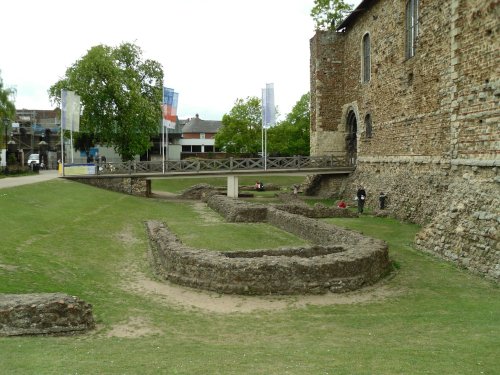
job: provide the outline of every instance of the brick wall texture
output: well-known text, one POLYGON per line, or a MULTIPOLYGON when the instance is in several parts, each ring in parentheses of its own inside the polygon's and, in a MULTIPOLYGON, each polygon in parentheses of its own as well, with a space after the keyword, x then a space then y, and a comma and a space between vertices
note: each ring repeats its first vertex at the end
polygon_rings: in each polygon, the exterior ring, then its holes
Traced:
POLYGON ((351 112, 355 114, 357 129, 356 138, 357 166, 346 192, 352 197, 356 184, 362 183, 370 194, 368 204, 376 205, 376 196, 381 191, 388 192, 394 215, 426 226, 416 240, 419 247, 495 279, 500 279, 500 249, 498 244, 500 181, 498 170, 500 155, 500 111, 498 103, 500 95, 500 44, 499 40, 500 0, 420 0, 418 7, 418 33, 415 56, 407 58, 405 53, 406 33, 406 0, 373 0, 361 5, 363 9, 342 31, 319 31, 311 40, 311 155, 346 155, 347 120, 351 112), (362 40, 367 33, 370 39, 370 81, 362 82, 362 40), (368 135, 365 121, 368 114, 372 119, 372 135, 368 135))

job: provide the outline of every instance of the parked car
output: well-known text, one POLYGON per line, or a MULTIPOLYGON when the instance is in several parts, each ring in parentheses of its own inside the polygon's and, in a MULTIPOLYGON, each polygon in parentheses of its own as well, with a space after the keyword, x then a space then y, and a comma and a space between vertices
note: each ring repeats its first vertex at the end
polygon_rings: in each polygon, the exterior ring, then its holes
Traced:
POLYGON ((34 165, 37 165, 37 167, 40 163, 40 159, 39 154, 31 154, 28 159, 27 161, 27 165, 31 167, 34 165))

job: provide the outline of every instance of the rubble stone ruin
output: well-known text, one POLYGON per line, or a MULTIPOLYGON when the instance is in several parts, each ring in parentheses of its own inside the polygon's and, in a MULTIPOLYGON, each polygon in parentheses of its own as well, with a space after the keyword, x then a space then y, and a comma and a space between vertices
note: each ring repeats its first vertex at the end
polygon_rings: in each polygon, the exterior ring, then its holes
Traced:
POLYGON ((233 294, 261 295, 270 294, 319 294, 329 292, 343 292, 357 289, 363 286, 373 284, 386 275, 390 269, 387 244, 383 241, 364 236, 360 233, 338 227, 310 218, 273 207, 249 203, 214 194, 206 198, 207 205, 232 222, 265 222, 310 241, 312 245, 304 247, 225 252, 191 248, 183 244, 168 228, 163 222, 151 221, 145 223, 150 240, 151 259, 156 273, 161 277, 181 285, 224 293, 233 294))
POLYGON ((60 293, 42 293, 40 294, 0 294, 0 336, 36 335, 45 334, 71 334, 84 332, 95 328, 95 323, 92 312, 92 305, 83 301, 76 297, 60 293))

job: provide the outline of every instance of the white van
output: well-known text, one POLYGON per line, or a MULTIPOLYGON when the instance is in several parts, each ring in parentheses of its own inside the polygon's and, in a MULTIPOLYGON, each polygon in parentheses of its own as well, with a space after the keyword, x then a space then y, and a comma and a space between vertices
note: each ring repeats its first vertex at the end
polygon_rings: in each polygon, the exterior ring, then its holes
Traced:
POLYGON ((27 165, 31 167, 32 167, 32 164, 39 165, 40 163, 40 161, 39 154, 31 154, 28 159, 27 161, 27 165))

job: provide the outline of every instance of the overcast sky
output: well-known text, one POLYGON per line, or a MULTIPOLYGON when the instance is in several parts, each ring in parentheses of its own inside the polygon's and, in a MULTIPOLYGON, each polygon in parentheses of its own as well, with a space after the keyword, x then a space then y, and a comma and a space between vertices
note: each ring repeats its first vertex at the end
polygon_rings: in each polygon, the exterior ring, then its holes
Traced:
MULTIPOLYGON (((6 87, 14 87, 17 91, 15 104, 17 109, 50 109, 55 107, 49 101, 47 91, 49 87, 63 77, 67 68, 84 55, 93 46, 103 44, 115 47, 124 42, 133 42, 143 50, 143 59, 153 59, 162 64, 164 71, 164 84, 179 93, 178 114, 180 118, 192 117, 197 113, 205 120, 220 120, 233 106, 236 99, 260 95, 266 83, 274 83, 276 104, 280 113, 285 116, 304 93, 309 92, 309 40, 314 34, 313 22, 310 15, 314 0, 135 0, 89 0, 78 2, 63 0, 16 0, 2 2, 0 44, 0 73, 6 87)), ((360 1, 348 1, 356 5, 360 1)))

